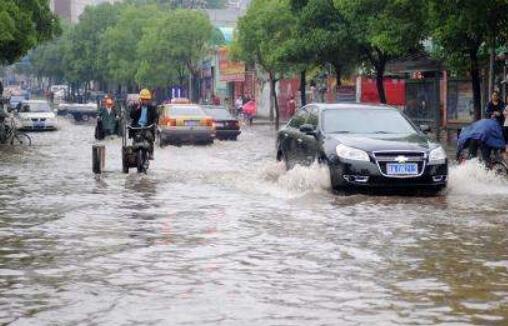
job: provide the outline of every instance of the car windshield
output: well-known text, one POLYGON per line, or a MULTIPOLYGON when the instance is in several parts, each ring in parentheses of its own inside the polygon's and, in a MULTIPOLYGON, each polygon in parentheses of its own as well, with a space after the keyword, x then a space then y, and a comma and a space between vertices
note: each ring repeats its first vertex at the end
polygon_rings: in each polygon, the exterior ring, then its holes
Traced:
POLYGON ((331 110, 327 110, 323 112, 323 121, 322 125, 325 133, 339 133, 362 134, 415 134, 416 130, 399 112, 389 109, 385 110, 381 109, 335 109, 331 110))
POLYGON ((228 111, 224 109, 205 109, 205 113, 216 119, 232 119, 232 117, 228 111))
POLYGON ((51 110, 48 104, 46 103, 28 103, 29 108, 28 112, 51 112, 51 110))
POLYGON ((169 115, 174 116, 203 116, 205 115, 202 109, 196 106, 174 106, 172 107, 171 107, 166 111, 169 115))

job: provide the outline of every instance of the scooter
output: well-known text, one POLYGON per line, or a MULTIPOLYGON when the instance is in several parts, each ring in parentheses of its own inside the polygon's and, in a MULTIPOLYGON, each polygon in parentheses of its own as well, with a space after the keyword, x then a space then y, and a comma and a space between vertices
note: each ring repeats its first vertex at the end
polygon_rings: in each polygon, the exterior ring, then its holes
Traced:
POLYGON ((122 169, 124 173, 129 173, 129 168, 137 168, 137 173, 146 173, 149 167, 150 155, 152 149, 153 137, 154 124, 146 127, 136 127, 126 126, 124 130, 122 140, 122 169), (130 134, 133 140, 131 145, 127 145, 127 138, 130 134), (149 141, 152 140, 152 143, 149 141))

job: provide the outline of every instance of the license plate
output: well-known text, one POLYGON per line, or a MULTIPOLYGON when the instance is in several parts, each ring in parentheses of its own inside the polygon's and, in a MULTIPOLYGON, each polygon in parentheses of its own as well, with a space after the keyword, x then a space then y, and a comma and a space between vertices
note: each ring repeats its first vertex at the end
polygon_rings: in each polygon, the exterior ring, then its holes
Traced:
POLYGON ((199 121, 194 121, 190 120, 192 121, 185 121, 185 126, 199 126, 199 121))
POLYGON ((417 175, 418 173, 418 166, 416 163, 404 164, 389 164, 391 163, 387 164, 387 174, 390 175, 417 175))
POLYGON ((220 122, 216 122, 215 125, 217 127, 223 127, 226 125, 224 123, 220 122))
POLYGON ((45 126, 45 122, 34 122, 34 128, 44 128, 45 126))

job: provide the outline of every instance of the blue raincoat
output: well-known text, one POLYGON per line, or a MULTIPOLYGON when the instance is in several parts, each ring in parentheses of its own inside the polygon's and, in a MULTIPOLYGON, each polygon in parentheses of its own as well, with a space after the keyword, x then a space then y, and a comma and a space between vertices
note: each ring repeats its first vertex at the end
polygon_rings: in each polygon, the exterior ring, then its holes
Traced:
POLYGON ((461 132, 458 141, 458 150, 459 152, 466 147, 470 140, 476 140, 494 149, 504 149, 506 145, 501 125, 494 119, 483 119, 473 123, 469 126, 465 127, 461 132))

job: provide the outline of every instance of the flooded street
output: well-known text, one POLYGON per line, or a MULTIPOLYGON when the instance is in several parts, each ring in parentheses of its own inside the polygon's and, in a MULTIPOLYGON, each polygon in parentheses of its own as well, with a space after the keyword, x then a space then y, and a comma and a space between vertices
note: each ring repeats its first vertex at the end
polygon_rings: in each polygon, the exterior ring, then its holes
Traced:
POLYGON ((33 134, 33 147, 0 148, 0 324, 11 325, 418 325, 438 324, 463 325, 508 325, 508 185, 474 166, 451 169, 450 184, 446 194, 435 198, 367 196, 361 195, 345 197, 330 192, 327 168, 316 166, 285 171, 274 159, 274 133, 269 126, 246 127, 238 142, 216 142, 213 146, 199 147, 192 146, 156 148, 155 159, 146 175, 121 173, 120 139, 106 141, 106 173, 98 180, 91 172, 91 147, 94 142, 92 125, 73 125, 63 120, 59 132, 33 134))

